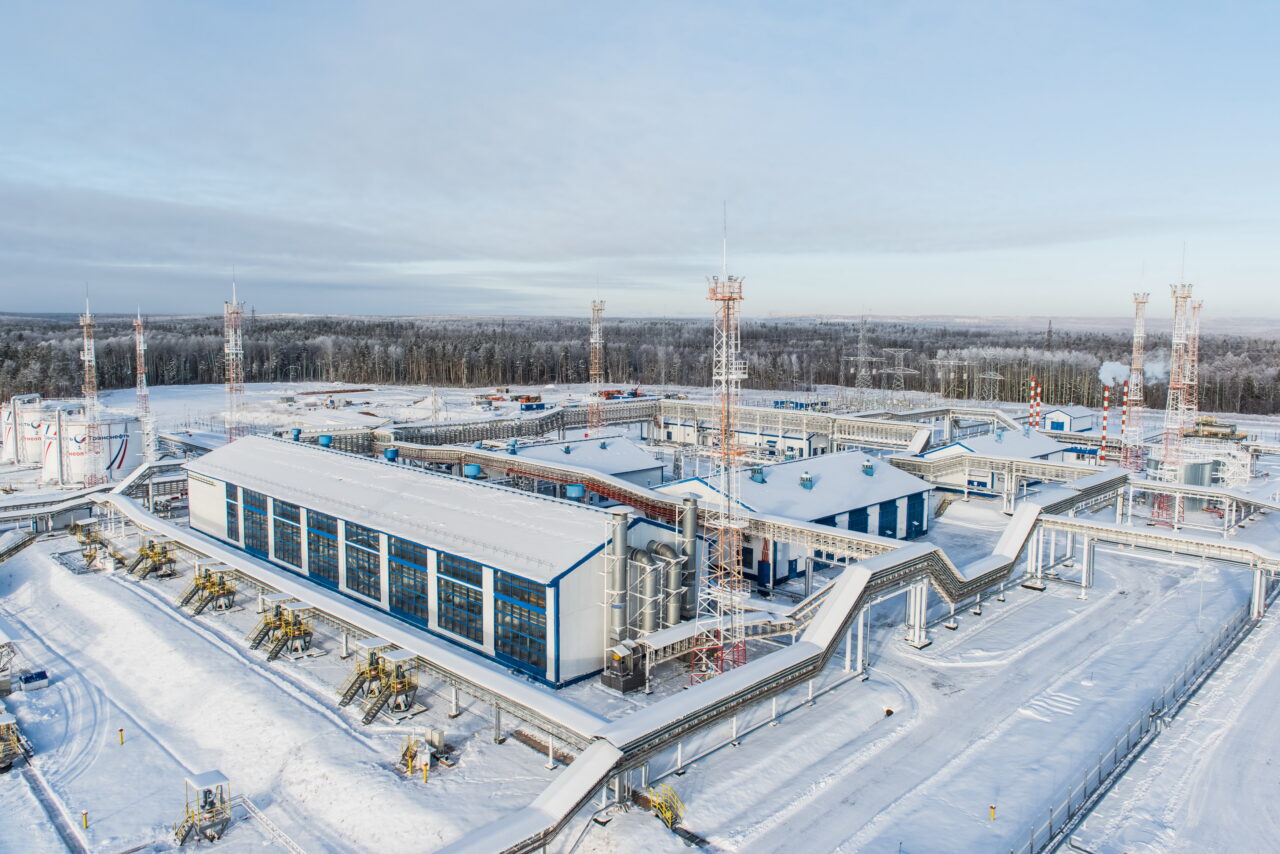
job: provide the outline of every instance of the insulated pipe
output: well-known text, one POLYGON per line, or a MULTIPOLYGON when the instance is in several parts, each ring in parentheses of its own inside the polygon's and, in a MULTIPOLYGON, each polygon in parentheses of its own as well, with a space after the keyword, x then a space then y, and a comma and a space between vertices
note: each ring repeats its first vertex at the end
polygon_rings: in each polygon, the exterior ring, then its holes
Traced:
POLYGON ((654 631, 658 628, 659 614, 659 572, 657 563, 649 552, 639 548, 631 548, 630 553, 630 562, 637 564, 642 575, 639 586, 639 629, 646 634, 654 631))
POLYGON ((674 626, 680 622, 682 575, 682 561, 680 553, 669 544, 658 541, 651 541, 648 546, 648 550, 665 562, 665 581, 663 615, 663 627, 674 626))
POLYGON ((627 619, 626 583, 627 563, 627 532, 629 521, 629 514, 626 508, 616 507, 611 510, 611 534, 608 553, 608 587, 606 594, 609 604, 608 627, 608 645, 613 646, 625 639, 627 619))
POLYGON ((697 520, 698 502, 695 496, 689 495, 684 498, 681 522, 681 553, 684 558, 682 585, 684 589, 681 612, 684 619, 693 619, 696 609, 696 593, 698 558, 698 545, 697 538, 698 524, 697 520))

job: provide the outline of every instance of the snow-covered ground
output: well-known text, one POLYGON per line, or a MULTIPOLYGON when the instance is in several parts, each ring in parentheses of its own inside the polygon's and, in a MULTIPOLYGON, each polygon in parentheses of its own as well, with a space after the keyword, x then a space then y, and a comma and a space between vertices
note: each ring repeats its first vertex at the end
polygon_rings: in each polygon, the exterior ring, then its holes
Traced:
MULTIPOLYGON (((12 695, 4 701, 37 751, 36 764, 69 811, 89 810, 88 840, 94 852, 114 852, 164 841, 183 808, 183 776, 217 768, 229 777, 235 792, 247 795, 307 851, 426 851, 530 801, 553 777, 544 756, 514 740, 495 746, 487 719, 469 711, 449 721, 445 702, 423 692, 432 709, 405 726, 361 726, 355 709, 338 710, 333 690, 354 661, 340 661, 332 638, 320 644, 331 653, 321 658, 265 663, 262 652, 249 652, 242 639, 256 618, 252 608, 191 619, 171 605, 184 580, 139 583, 121 574, 72 574, 49 558, 75 544, 65 538, 34 545, 0 566, 0 611, 30 639, 22 644, 27 665, 48 668, 53 682, 46 690, 12 695), (438 726, 460 751, 456 767, 437 769, 428 784, 393 769, 407 734, 438 726), (118 744, 118 729, 125 729, 125 745, 118 744)), ((29 812, 30 793, 13 773, 0 785, 0 816, 29 812)), ((259 847, 265 837, 245 823, 227 837, 234 850, 259 847)), ((4 844, 0 851, 40 850, 4 844)), ((11 833, 0 820, 0 840, 11 833)))

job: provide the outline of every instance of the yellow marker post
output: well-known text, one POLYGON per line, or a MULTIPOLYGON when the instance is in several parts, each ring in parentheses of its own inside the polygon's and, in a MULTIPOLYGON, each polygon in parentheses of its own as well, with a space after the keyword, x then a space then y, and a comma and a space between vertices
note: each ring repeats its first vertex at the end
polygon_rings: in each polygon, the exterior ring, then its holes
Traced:
POLYGON ((994 821, 996 816, 996 806, 993 804, 989 805, 990 815, 990 820, 994 821))
POLYGON ((119 744, 124 745, 124 731, 122 727, 118 729, 119 740, 119 744))
POLYGON ((424 762, 422 767, 423 781, 424 783, 428 782, 429 764, 429 760, 426 762, 424 762))
POLYGON ((82 811, 82 827, 86 830, 88 826, 87 811, 82 811))

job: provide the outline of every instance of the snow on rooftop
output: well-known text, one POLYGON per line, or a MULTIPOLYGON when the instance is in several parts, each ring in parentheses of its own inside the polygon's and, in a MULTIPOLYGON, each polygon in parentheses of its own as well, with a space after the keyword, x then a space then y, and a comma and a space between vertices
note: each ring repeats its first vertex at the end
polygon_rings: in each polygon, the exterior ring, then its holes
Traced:
POLYGON ((1094 411, 1086 406, 1074 405, 1059 406, 1045 411, 1045 416, 1055 413, 1063 413, 1073 418, 1088 417, 1094 415, 1094 411))
POLYGON ((421 544, 439 548, 546 583, 576 563, 607 538, 608 513, 600 510, 499 486, 461 479, 290 441, 260 437, 245 437, 186 464, 189 472, 232 483, 421 544))
POLYGON ((567 464, 595 470, 612 475, 620 475, 662 467, 662 463, 636 443, 622 436, 516 446, 516 456, 550 463, 567 464))
POLYGON ((951 448, 965 449, 977 455, 1022 458, 1033 458, 1042 457, 1067 450, 1069 446, 1032 430, 1029 435, 1019 431, 999 431, 998 433, 969 437, 938 449, 951 448))
MULTIPOLYGON (((765 481, 761 484, 745 471, 740 484, 740 502, 757 512, 807 521, 812 521, 850 510, 869 506, 931 489, 929 482, 894 467, 887 462, 857 451, 848 451, 764 466, 759 470, 765 481), (807 472, 813 488, 805 488, 800 481, 807 472), (863 473, 866 465, 871 465, 871 475, 863 473)), ((679 481, 656 489, 667 494, 680 496, 688 492, 688 481, 679 481)), ((715 483, 695 479, 713 488, 715 483)))

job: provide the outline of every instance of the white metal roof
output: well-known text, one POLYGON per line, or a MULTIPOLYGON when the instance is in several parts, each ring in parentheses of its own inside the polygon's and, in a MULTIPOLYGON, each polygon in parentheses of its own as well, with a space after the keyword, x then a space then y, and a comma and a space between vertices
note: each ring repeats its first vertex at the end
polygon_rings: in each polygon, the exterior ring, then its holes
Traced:
POLYGON ((1045 417, 1055 413, 1062 413, 1067 415, 1072 418, 1076 418, 1089 417, 1095 414, 1093 410, 1083 405, 1069 405, 1051 408, 1045 411, 1045 417))
POLYGON ((229 482, 393 535, 517 573, 544 584, 579 561, 608 538, 608 513, 590 507, 494 485, 458 478, 280 439, 245 437, 186 464, 189 472, 229 482))
MULTIPOLYGON (((744 472, 740 486, 740 500, 747 507, 758 512, 806 521, 814 521, 853 509, 866 507, 932 489, 928 482, 894 467, 887 462, 855 450, 764 466, 761 470, 766 482, 760 483, 752 479, 749 471, 744 472), (802 487, 801 475, 808 472, 813 488, 802 487), (864 462, 872 465, 872 475, 863 474, 864 462)), ((682 495, 689 491, 687 480, 663 486, 657 490, 672 495, 682 495)), ((703 481, 714 489, 715 480, 703 481)))
POLYGON ((618 475, 651 469, 661 469, 662 463, 630 439, 619 437, 600 438, 516 446, 517 457, 557 464, 566 464, 594 470, 613 475, 618 475))
POLYGON ((1040 433, 1032 431, 1027 435, 1020 431, 1000 431, 996 434, 989 434, 969 437, 920 454, 925 457, 934 456, 941 457, 966 452, 981 456, 990 456, 1027 459, 1045 457, 1068 449, 1068 446, 1040 433))

